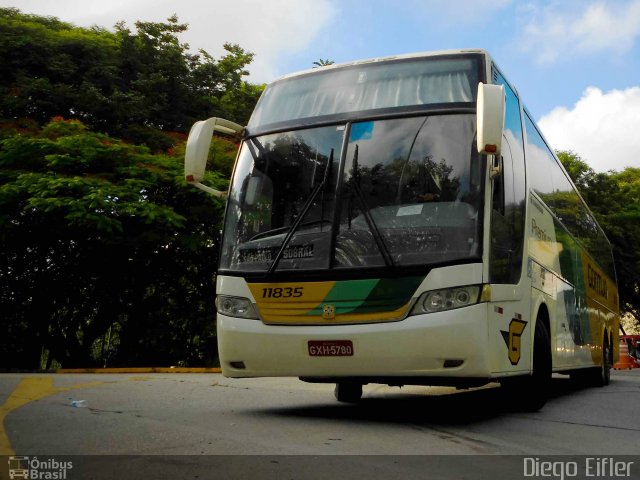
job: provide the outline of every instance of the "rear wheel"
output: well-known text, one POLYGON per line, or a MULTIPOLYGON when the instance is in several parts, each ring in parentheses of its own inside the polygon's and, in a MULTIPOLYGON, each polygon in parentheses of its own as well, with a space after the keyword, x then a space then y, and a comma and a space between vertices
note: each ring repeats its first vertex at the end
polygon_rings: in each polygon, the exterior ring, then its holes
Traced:
POLYGON ((603 344, 602 373, 602 386, 607 386, 610 382, 611 371, 613 364, 613 350, 609 342, 605 339, 603 344))
POLYGON ((362 384, 358 383, 350 382, 338 382, 336 386, 334 391, 335 397, 338 401, 346 403, 356 403, 360 401, 363 392, 362 388, 362 384))
POLYGON ((610 376, 612 365, 613 355, 609 343, 605 337, 603 342, 601 363, 599 367, 590 368, 578 371, 572 374, 571 378, 580 384, 585 386, 598 387, 604 387, 610 383, 610 376))
POLYGON ((531 375, 506 379, 502 385, 507 395, 507 400, 513 409, 521 411, 538 411, 544 406, 548 399, 551 387, 551 378, 552 368, 550 338, 546 324, 538 317, 535 329, 533 351, 533 366, 531 375))
POLYGON ((599 387, 603 387, 609 385, 610 381, 610 375, 612 364, 612 359, 611 350, 609 347, 609 343, 606 338, 603 342, 601 365, 598 369, 594 369, 592 375, 590 383, 594 386, 599 387))

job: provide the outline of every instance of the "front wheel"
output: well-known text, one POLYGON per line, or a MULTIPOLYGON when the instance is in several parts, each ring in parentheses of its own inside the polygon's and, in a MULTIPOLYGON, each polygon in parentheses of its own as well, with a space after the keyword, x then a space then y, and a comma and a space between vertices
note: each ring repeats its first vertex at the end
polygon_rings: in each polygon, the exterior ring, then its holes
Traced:
POLYGON ((358 383, 350 382, 337 382, 334 392, 335 397, 339 402, 350 403, 357 403, 360 401, 363 392, 362 388, 362 384, 358 383))
POLYGON ((551 385, 552 362, 551 357, 550 336, 545 323, 539 318, 536 322, 533 350, 533 366, 531 375, 505 379, 502 386, 507 396, 507 400, 511 408, 520 411, 539 411, 545 404, 549 396, 551 385))

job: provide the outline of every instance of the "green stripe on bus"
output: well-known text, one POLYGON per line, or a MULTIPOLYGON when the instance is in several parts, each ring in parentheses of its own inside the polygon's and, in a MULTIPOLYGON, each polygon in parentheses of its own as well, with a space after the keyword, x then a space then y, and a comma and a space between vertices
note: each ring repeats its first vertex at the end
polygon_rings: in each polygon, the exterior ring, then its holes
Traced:
POLYGON ((363 304, 358 308, 357 313, 391 311, 398 309, 407 303, 411 298, 418 287, 424 279, 423 275, 416 277, 406 277, 380 280, 363 304))
POLYGON ((331 304, 335 306, 336 310, 336 314, 341 314, 350 313, 359 307, 369 295, 379 281, 378 279, 367 279, 365 280, 359 280, 337 281, 319 306, 307 313, 307 315, 322 315, 323 307, 324 304, 331 304))
POLYGON ((309 315, 321 315, 323 305, 330 304, 335 306, 336 314, 359 313, 375 313, 395 310, 406 304, 411 298, 413 294, 424 279, 423 275, 418 277, 407 277, 388 279, 374 279, 360 280, 338 281, 330 291, 321 304, 306 314, 309 315))

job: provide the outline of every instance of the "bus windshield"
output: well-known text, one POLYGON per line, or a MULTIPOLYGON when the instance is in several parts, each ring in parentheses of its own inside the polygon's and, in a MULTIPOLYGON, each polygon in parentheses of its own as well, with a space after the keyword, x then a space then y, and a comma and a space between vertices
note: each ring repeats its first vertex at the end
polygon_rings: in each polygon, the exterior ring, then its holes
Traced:
POLYGON ((253 272, 371 268, 429 265, 479 258, 481 232, 482 164, 474 146, 475 114, 440 114, 333 125, 264 135, 248 139, 243 143, 230 191, 220 269, 253 272))
POLYGON ((440 104, 463 103, 475 102, 480 73, 481 56, 473 54, 453 57, 439 56, 375 63, 367 63, 316 71, 277 81, 267 87, 256 107, 248 126, 249 131, 285 122, 293 122, 311 118, 316 121, 322 118, 357 112, 361 116, 363 112, 379 110, 440 104))

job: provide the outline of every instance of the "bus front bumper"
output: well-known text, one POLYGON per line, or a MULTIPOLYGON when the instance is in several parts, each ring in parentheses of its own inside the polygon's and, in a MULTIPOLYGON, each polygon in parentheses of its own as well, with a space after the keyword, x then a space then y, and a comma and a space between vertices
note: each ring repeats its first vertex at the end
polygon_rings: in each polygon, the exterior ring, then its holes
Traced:
POLYGON ((229 317, 217 314, 218 344, 222 372, 225 377, 307 377, 311 378, 370 377, 424 377, 489 378, 488 338, 486 304, 472 306, 444 312, 412 316, 401 321, 375 324, 310 326, 283 326, 265 325, 261 321, 229 317), (342 344, 350 342, 353 347, 350 355, 336 356, 311 356, 309 344, 321 341, 342 344))

